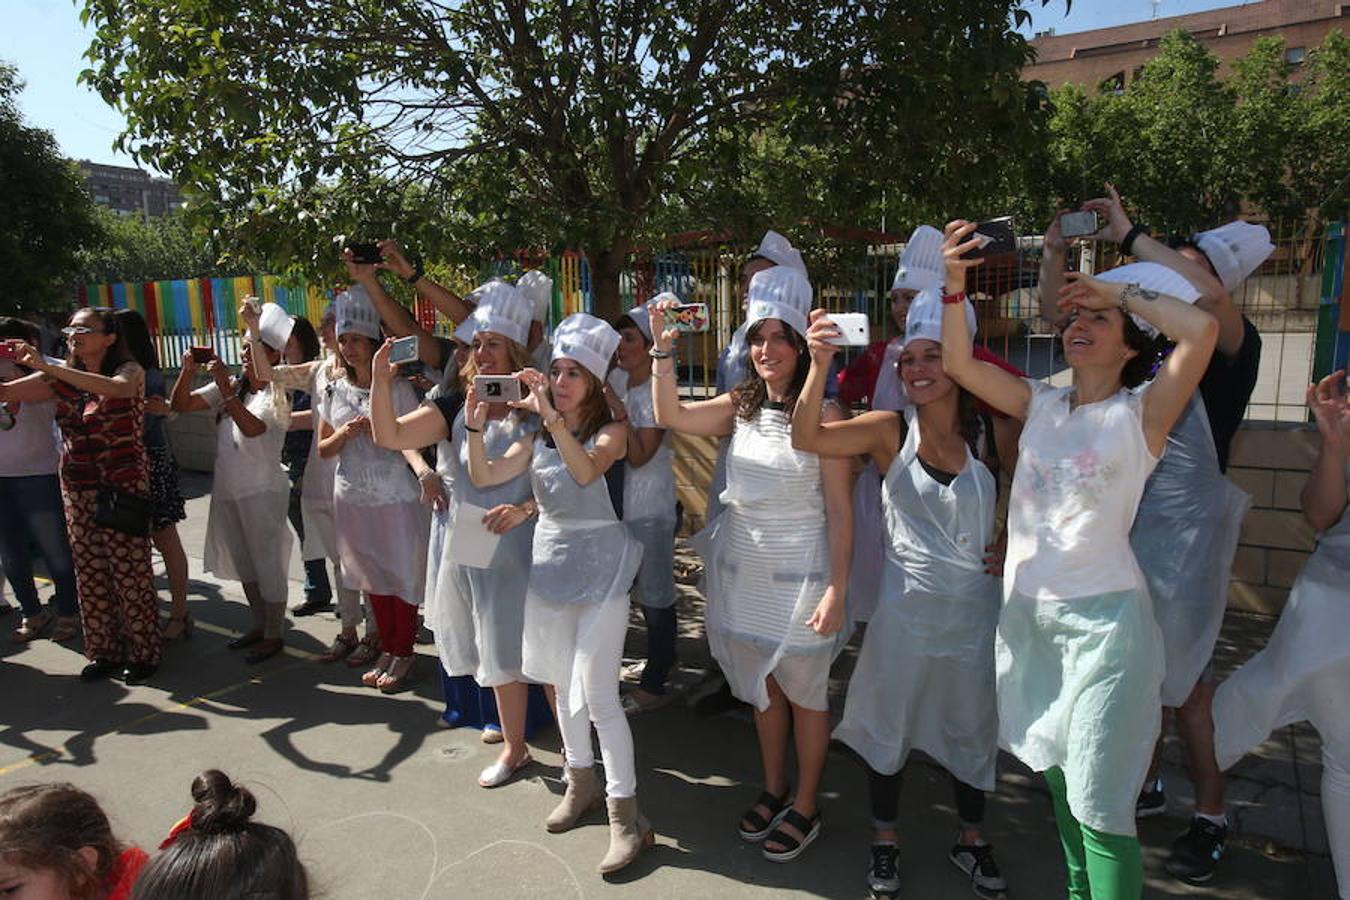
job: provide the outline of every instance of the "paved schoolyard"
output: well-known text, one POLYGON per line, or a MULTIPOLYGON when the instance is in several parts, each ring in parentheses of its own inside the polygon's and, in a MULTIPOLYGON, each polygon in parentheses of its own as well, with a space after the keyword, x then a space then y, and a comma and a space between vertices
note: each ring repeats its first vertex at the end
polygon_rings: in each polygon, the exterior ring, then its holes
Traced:
MULTIPOLYGON (((248 620, 239 587, 204 578, 199 566, 209 481, 185 475, 190 517, 182 531, 192 564, 191 607, 199 625, 194 638, 169 648, 161 672, 149 686, 82 685, 76 676, 84 661, 75 650, 42 641, 23 649, 0 644, 0 790, 28 781, 71 780, 101 797, 122 837, 151 849, 189 805, 188 784, 200 769, 220 766, 258 794, 261 817, 293 832, 320 892, 325 898, 574 897, 863 897, 869 837, 865 779, 859 766, 842 749, 831 753, 825 777, 824 836, 797 863, 772 865, 734 835, 736 818, 757 792, 758 762, 752 723, 741 711, 703 719, 677 704, 634 720, 642 805, 659 832, 659 846, 611 883, 593 873, 608 841, 602 817, 566 835, 548 835, 541 824, 560 790, 557 733, 541 734, 527 778, 490 792, 475 786, 476 773, 495 755, 470 732, 438 729, 439 691, 430 647, 420 647, 422 677, 411 692, 389 698, 360 686, 355 671, 311 661, 338 628, 331 615, 293 622, 288 653, 253 669, 224 645, 248 620)), ((1241 808, 1245 832, 1214 886, 1203 890, 1182 886, 1164 874, 1161 860, 1181 818, 1143 823, 1150 897, 1319 898, 1335 896, 1326 856, 1281 848, 1280 843, 1317 847, 1315 736, 1295 731, 1272 743, 1237 781, 1244 802, 1268 796, 1275 820, 1258 804, 1241 808), (1293 762, 1280 756, 1281 739, 1299 755, 1293 762), (1272 842, 1259 834, 1297 835, 1272 842)), ((1048 798, 1037 779, 1006 759, 1000 786, 989 807, 988 830, 1017 898, 1063 897, 1061 863, 1048 798)), ((902 897, 964 899, 973 895, 944 855, 956 824, 946 776, 918 759, 907 777, 903 802, 902 897)), ((681 654, 693 670, 706 658, 694 622, 682 637, 681 654)), ((1228 654, 1250 653, 1250 624, 1226 631, 1228 654)), ((1172 793, 1185 793, 1179 776, 1172 793)))

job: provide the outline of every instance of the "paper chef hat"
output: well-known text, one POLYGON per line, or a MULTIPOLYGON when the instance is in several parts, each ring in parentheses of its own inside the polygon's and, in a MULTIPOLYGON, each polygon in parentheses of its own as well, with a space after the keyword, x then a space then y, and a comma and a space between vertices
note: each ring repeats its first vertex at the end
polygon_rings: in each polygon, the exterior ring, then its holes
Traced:
POLYGON ((487 331, 499 334, 523 346, 527 343, 530 326, 533 319, 534 305, 530 298, 518 288, 500 280, 494 280, 479 286, 465 298, 476 304, 471 318, 475 320, 475 331, 487 331))
POLYGON ((791 245, 787 238, 773 230, 769 230, 765 233, 758 248, 752 253, 752 257, 761 257, 769 260, 776 265, 794 269, 800 273, 804 279, 808 277, 806 266, 800 252, 791 245))
POLYGON ((516 281, 516 287, 526 295, 533 305, 533 320, 543 322, 547 320, 552 302, 552 292, 553 282, 551 278, 541 270, 535 269, 525 273, 516 281))
MULTIPOLYGON (((1187 303, 1194 304, 1200 296, 1199 292, 1190 282, 1177 272, 1160 264, 1148 262, 1136 262, 1115 268, 1095 276, 1101 280, 1114 283, 1134 283, 1142 288, 1170 296, 1187 303)), ((1158 335, 1158 329, 1138 315, 1130 314, 1136 325, 1152 338, 1158 335)))
POLYGON ((338 294, 335 301, 335 337, 348 333, 357 333, 375 341, 381 340, 380 319, 366 290, 361 284, 353 284, 345 291, 338 294))
MULTIPOLYGON (((942 328, 943 306, 940 289, 935 287, 921 291, 914 299, 909 309, 906 320, 906 326, 902 348, 915 340, 924 339, 938 343, 942 343, 942 328)), ((977 328, 976 315, 972 303, 963 304, 967 324, 971 338, 975 335, 977 328)))
POLYGON ((471 314, 453 330, 452 337, 454 340, 465 345, 471 346, 473 338, 477 330, 477 321, 471 314))
POLYGON ((925 291, 931 289, 940 289, 944 282, 945 270, 942 254, 943 233, 930 225, 920 225, 911 234, 901 254, 897 271, 891 289, 925 291))
POLYGON ((1209 259, 1225 289, 1232 292, 1273 253, 1275 246, 1271 243, 1269 232, 1264 226, 1237 220, 1214 229, 1195 235, 1195 242, 1209 259))
POLYGON ((551 360, 570 359, 582 365, 602 382, 606 379, 610 361, 620 341, 620 335, 614 328, 601 319, 586 313, 574 313, 563 320, 555 330, 551 360))
POLYGON ((780 320, 804 336, 808 326, 808 315, 813 299, 812 287, 803 274, 795 269, 779 265, 756 273, 752 278, 749 286, 747 299, 748 303, 747 328, 761 320, 771 318, 780 320))
POLYGON ((294 319, 278 304, 269 302, 262 305, 259 320, 259 331, 262 342, 275 351, 284 351, 294 326, 294 319))

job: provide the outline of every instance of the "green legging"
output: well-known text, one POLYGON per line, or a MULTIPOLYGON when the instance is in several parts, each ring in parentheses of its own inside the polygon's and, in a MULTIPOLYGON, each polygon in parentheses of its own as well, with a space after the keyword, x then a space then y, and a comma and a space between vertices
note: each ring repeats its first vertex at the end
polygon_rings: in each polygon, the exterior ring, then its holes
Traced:
POLYGON ((1078 822, 1069 808, 1065 778, 1061 769, 1055 766, 1044 773, 1049 786, 1054 812, 1068 872, 1068 900, 1138 900, 1142 895, 1142 858, 1138 837, 1099 832, 1078 822))

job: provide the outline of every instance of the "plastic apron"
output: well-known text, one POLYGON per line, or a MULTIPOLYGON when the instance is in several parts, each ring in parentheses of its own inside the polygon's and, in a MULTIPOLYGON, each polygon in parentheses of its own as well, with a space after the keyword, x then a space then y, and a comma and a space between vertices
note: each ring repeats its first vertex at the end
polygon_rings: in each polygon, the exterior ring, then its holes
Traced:
POLYGON ((995 685, 994 642, 1001 604, 999 579, 984 572, 983 549, 993 537, 997 489, 995 476, 967 450, 964 470, 946 487, 931 477, 917 458, 919 430, 910 412, 907 439, 886 475, 883 500, 888 540, 881 601, 868 628, 848 692, 843 717, 833 736, 858 752, 873 770, 887 775, 901 770, 911 749, 923 750, 964 783, 993 791, 998 745, 998 724, 995 685))
MULTIPOLYGON (((455 452, 450 440, 450 430, 453 426, 453 421, 447 429, 447 436, 436 442, 436 461, 435 470, 440 481, 445 500, 444 509, 431 509, 431 522, 428 545, 423 616, 434 635, 436 629, 431 625, 439 616, 437 605, 442 574, 448 575, 448 568, 442 569, 446 561, 446 541, 452 529, 451 506, 453 499, 454 467, 453 456, 455 452)), ((446 382, 454 380, 449 376, 454 374, 452 370, 441 375, 440 382, 426 396, 424 406, 440 412, 432 401, 442 396, 446 389, 446 382)))
POLYGON ((339 563, 339 558, 333 514, 333 500, 337 457, 323 458, 319 453, 320 398, 328 382, 329 362, 325 361, 313 369, 312 374, 303 388, 311 397, 311 413, 314 420, 314 438, 311 443, 301 490, 301 506, 305 529, 305 537, 302 548, 303 558, 307 560, 326 558, 339 563))
MULTIPOLYGON (((535 529, 525 611, 523 666, 526 677, 568 691, 568 707, 579 710, 585 703, 580 672, 573 666, 577 651, 578 626, 587 610, 628 592, 641 560, 642 548, 616 516, 604 477, 600 477, 583 486, 571 474, 557 449, 536 438, 528 477, 539 507, 539 521, 535 529)), ((586 444, 587 450, 594 448, 594 436, 586 444)), ((627 616, 626 607, 616 613, 627 616)))
POLYGON ((1347 614, 1350 610, 1350 510, 1346 510, 1339 522, 1320 536, 1314 553, 1307 559, 1268 644, 1219 687, 1213 705, 1216 757, 1221 769, 1227 769, 1266 739, 1273 730, 1300 721, 1309 721, 1322 735, 1324 752, 1340 763, 1343 769, 1350 767, 1350 724, 1350 631, 1347 627, 1347 614), (1340 697, 1340 703, 1315 702, 1318 697, 1340 697))
MULTIPOLYGON (((853 539, 848 590, 848 605, 850 621, 859 622, 869 621, 879 601, 887 555, 887 542, 882 507, 882 477, 873 461, 869 459, 853 486, 853 539)), ((886 344, 876 382, 871 392, 871 410, 901 411, 910 405, 898 373, 898 365, 903 339, 895 338, 886 344)))
POLYGON ((1165 452, 1147 483, 1131 534, 1131 545, 1146 580, 1164 642, 1166 672, 1162 692, 1163 706, 1178 707, 1187 699, 1212 655, 1226 606, 1229 577, 1243 519, 1251 499, 1220 472, 1215 446, 1203 400, 1197 390, 1168 438, 1165 452))
MULTIPOLYGON (((715 390, 718 395, 725 393, 740 384, 746 377, 748 361, 747 325, 743 324, 733 332, 728 344, 719 357, 716 371, 715 390)), ((726 487, 729 438, 720 441, 708 492, 705 526, 710 525, 723 509, 722 494, 726 487)))
MULTIPOLYGON (((531 546, 536 523, 529 519, 502 535, 488 569, 463 566, 443 556, 436 584, 436 597, 427 620, 435 638, 443 666, 451 676, 470 675, 484 688, 523 680, 521 665, 521 640, 524 624, 525 593, 530 576, 531 546)), ((451 527, 462 503, 489 509, 502 504, 519 504, 531 496, 530 478, 525 473, 503 484, 485 488, 475 488, 468 474, 468 449, 462 408, 452 426, 452 441, 443 454, 451 487, 447 526, 451 527)), ((538 430, 538 418, 515 413, 504 418, 488 420, 482 431, 488 457, 501 457, 512 444, 538 430)))
POLYGON ((792 449, 789 424, 784 411, 765 407, 749 422, 737 417, 729 444, 727 486, 722 496, 726 509, 691 541, 705 562, 704 592, 708 599, 706 628, 711 652, 723 671, 734 695, 762 710, 768 707, 766 679, 785 660, 802 657, 811 663, 795 665, 803 678, 790 685, 779 672, 776 679, 795 703, 794 692, 823 696, 829 665, 850 635, 847 626, 834 636, 819 636, 806 624, 825 592, 830 573, 828 533, 818 457, 792 449))
MULTIPOLYGON (((674 604, 676 597, 673 572, 676 521, 675 490, 671 436, 667 431, 654 455, 641 467, 627 467, 624 479, 624 522, 633 536, 642 546, 642 563, 638 570, 634 600, 650 608, 668 608, 674 604)), ((634 428, 656 427, 651 389, 653 382, 649 381, 624 394, 629 420, 634 428)))

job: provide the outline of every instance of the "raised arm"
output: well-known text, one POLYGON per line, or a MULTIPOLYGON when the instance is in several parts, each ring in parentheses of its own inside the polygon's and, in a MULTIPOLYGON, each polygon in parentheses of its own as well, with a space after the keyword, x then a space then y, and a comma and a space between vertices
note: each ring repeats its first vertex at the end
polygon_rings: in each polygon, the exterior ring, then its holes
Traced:
POLYGON ((50 384, 41 372, 35 371, 26 374, 17 369, 17 357, 26 354, 24 349, 33 350, 27 343, 18 340, 0 341, 13 349, 16 358, 16 362, 6 365, 5 370, 9 375, 9 379, 0 379, 0 402, 35 402, 53 399, 55 395, 50 384))
POLYGON ((486 423, 487 415, 487 404, 478 401, 475 389, 471 387, 465 400, 465 418, 469 463, 468 467, 470 480, 480 489, 505 483, 528 471, 533 452, 533 445, 538 436, 532 433, 521 438, 511 445, 501 457, 494 459, 488 457, 482 430, 486 423))
POLYGON ((210 373, 222 397, 222 409, 233 421, 243 435, 249 438, 258 437, 266 431, 267 425, 247 408, 230 383, 230 374, 227 366, 217 357, 210 363, 210 373))
POLYGON ((193 382, 198 370, 198 364, 190 351, 182 357, 179 373, 176 379, 170 395, 170 406, 173 411, 179 413, 200 411, 208 409, 209 405, 205 399, 193 393, 193 382))
POLYGON ((1031 396, 1031 389, 1024 380, 995 365, 976 359, 973 354, 973 340, 965 314, 966 271, 982 263, 980 259, 963 259, 962 254, 977 247, 977 240, 967 240, 976 224, 957 219, 946 226, 943 253, 946 271, 943 304, 942 357, 944 371, 962 386, 991 406, 1019 420, 1025 420, 1031 396))
MULTIPOLYGON (((820 458, 820 475, 825 506, 830 560, 830 575, 828 587, 807 624, 819 634, 826 635, 838 632, 845 624, 846 599, 853 539, 852 490, 852 463, 847 457, 820 458)), ((825 413, 826 424, 843 423, 844 413, 832 404, 825 413)))
POLYGON ((393 450, 414 450, 431 445, 448 436, 449 428, 443 415, 433 406, 423 405, 401 417, 396 415, 393 400, 393 384, 397 374, 397 367, 388 363, 391 341, 386 341, 376 352, 372 362, 372 382, 370 400, 372 435, 376 445, 393 450))
POLYGON ((124 363, 110 376, 80 370, 68 365, 50 362, 32 346, 25 343, 18 346, 16 357, 17 363, 65 383, 78 390, 119 399, 133 398, 142 394, 144 385, 144 370, 135 363, 124 363))
POLYGON ((1346 468, 1350 455, 1350 396, 1346 391, 1346 372, 1342 370, 1325 377, 1318 383, 1309 387, 1307 398, 1321 437, 1318 454, 1301 495, 1303 512, 1310 524, 1319 531, 1324 531, 1336 524, 1345 513, 1350 494, 1346 479, 1346 468))
POLYGON ((710 400, 682 403, 679 399, 675 376, 674 340, 677 334, 675 330, 666 328, 666 311, 677 304, 670 301, 663 301, 652 308, 651 321, 654 338, 652 368, 652 383, 654 412, 657 423, 663 427, 682 433, 707 436, 727 436, 734 428, 735 408, 730 394, 723 394, 710 400))
POLYGON ((1058 210, 1046 229, 1043 237, 1042 254, 1038 278, 1039 306, 1041 318, 1053 326, 1057 326, 1063 317, 1058 308, 1058 291, 1063 286, 1067 262, 1067 252, 1069 244, 1062 236, 1060 220, 1067 210, 1058 210))
POLYGON ((416 336, 418 343, 418 357, 426 364, 439 369, 444 363, 446 350, 435 337, 420 326, 411 312, 387 293, 377 276, 377 272, 384 264, 363 264, 355 262, 351 249, 343 251, 343 259, 352 280, 362 285, 370 297, 385 332, 394 338, 416 336))
POLYGON ((398 243, 392 240, 382 240, 378 245, 384 260, 376 267, 391 272, 412 285, 418 296, 431 302, 439 312, 457 325, 462 322, 471 314, 473 307, 455 293, 426 277, 418 267, 411 264, 398 243))

